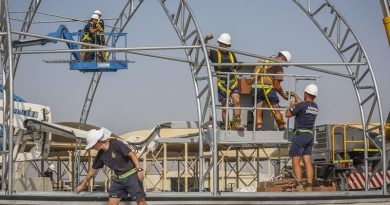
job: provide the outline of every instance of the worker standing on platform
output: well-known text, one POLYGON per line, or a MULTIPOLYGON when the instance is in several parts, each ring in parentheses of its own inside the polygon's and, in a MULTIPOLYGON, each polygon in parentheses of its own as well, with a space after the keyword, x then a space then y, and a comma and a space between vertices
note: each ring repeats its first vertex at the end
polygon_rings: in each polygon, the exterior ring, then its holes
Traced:
POLYGON ((113 181, 109 191, 108 190, 109 196, 108 204, 113 205, 119 204, 120 200, 130 195, 132 200, 136 200, 138 205, 146 205, 145 199, 146 195, 144 191, 143 184, 144 174, 137 157, 126 144, 119 140, 115 139, 109 139, 111 132, 105 128, 101 128, 100 130, 93 129, 88 132, 87 139, 87 144, 86 148, 87 150, 92 148, 98 152, 91 169, 89 170, 87 175, 76 189, 76 193, 80 193, 85 188, 88 181, 97 174, 97 169, 101 168, 105 165, 110 168, 115 172, 116 177, 113 181))
MULTIPOLYGON (((254 73, 259 74, 266 74, 264 75, 257 75, 257 80, 253 77, 252 84, 252 88, 251 92, 253 97, 253 102, 257 103, 256 108, 262 108, 267 107, 271 108, 274 117, 280 131, 285 129, 285 123, 282 115, 280 110, 275 110, 272 108, 280 108, 279 102, 279 98, 277 93, 283 97, 286 101, 288 99, 288 95, 284 92, 281 83, 283 80, 283 67, 278 65, 270 66, 264 65, 266 66, 256 66, 254 69, 254 73)), ((256 109, 256 121, 255 130, 259 131, 263 130, 263 115, 262 109, 256 109)), ((291 53, 288 51, 280 51, 274 59, 277 61, 281 61, 290 62, 292 57, 291 53)), ((271 60, 262 60, 258 62, 269 63, 274 62, 271 60)))
POLYGON ((295 121, 294 132, 290 149, 290 157, 292 157, 292 162, 294 174, 296 178, 297 182, 297 191, 304 191, 302 184, 302 170, 300 166, 301 159, 303 159, 304 164, 306 172, 306 177, 307 183, 305 187, 306 191, 312 191, 313 173, 313 167, 311 163, 311 158, 312 148, 314 141, 313 128, 314 130, 315 121, 319 110, 317 104, 313 101, 318 94, 318 87, 314 84, 310 84, 305 88, 304 93, 304 102, 294 93, 292 93, 293 98, 290 103, 285 115, 288 118, 295 116, 295 121))
MULTIPOLYGON (((82 37, 81 41, 85 43, 94 44, 96 39, 95 40, 95 36, 98 31, 97 27, 96 29, 96 24, 99 18, 100 17, 96 14, 92 14, 91 18, 87 24, 84 28, 82 37)), ((90 52, 82 52, 81 59, 84 62, 90 59, 91 55, 90 52)), ((82 45, 81 48, 83 49, 87 49, 91 47, 83 45, 82 45)))
MULTIPOLYGON (((236 72, 239 68, 236 66, 214 66, 215 72, 217 72, 218 99, 222 106, 222 107, 226 107, 230 97, 232 99, 234 107, 237 107, 233 111, 234 122, 234 126, 237 130, 242 131, 244 130, 244 126, 241 123, 241 109, 239 109, 240 105, 240 98, 238 80, 237 76, 234 74, 230 74, 228 79, 226 74, 218 74, 218 72, 236 72)), ((214 63, 237 63, 236 56, 232 52, 224 50, 216 49, 218 50, 211 49, 207 46, 207 53, 210 60, 214 63)), ((227 33, 222 33, 218 39, 219 47, 225 48, 229 48, 231 45, 231 36, 227 33)), ((229 124, 226 121, 226 116, 227 110, 223 108, 222 113, 222 119, 225 126, 229 124)), ((209 34, 205 37, 204 42, 206 43, 213 38, 213 34, 209 34)))
POLYGON ((54 188, 54 183, 53 174, 55 170, 55 166, 54 164, 50 164, 50 165, 47 170, 43 173, 43 177, 47 177, 50 178, 53 188, 54 188))
MULTIPOLYGON (((99 18, 96 24, 96 29, 97 27, 98 31, 96 35, 97 40, 96 41, 97 44, 100 45, 105 45, 104 27, 104 21, 101 17, 102 15, 100 10, 96 10, 95 9, 94 14, 97 14, 99 18)), ((103 61, 107 61, 108 52, 98 52, 98 57, 103 61)))

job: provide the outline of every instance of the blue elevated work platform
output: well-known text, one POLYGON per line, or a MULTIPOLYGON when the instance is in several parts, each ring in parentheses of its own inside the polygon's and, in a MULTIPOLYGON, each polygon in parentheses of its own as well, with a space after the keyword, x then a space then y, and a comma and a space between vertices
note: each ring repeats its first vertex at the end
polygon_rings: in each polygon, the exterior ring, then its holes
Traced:
MULTIPOLYGON (((77 70, 83 72, 116 72, 117 70, 126 69, 128 68, 128 61, 126 53, 120 53, 124 57, 123 60, 117 60, 117 52, 111 51, 108 54, 105 50, 101 55, 107 56, 107 60, 103 60, 96 57, 99 52, 89 52, 89 58, 85 62, 81 61, 81 52, 72 52, 70 56, 70 70, 77 70)), ((51 37, 60 38, 74 41, 75 35, 80 42, 83 35, 83 31, 81 29, 79 32, 73 33, 69 32, 65 25, 60 25, 56 32, 49 33, 48 35, 51 37)), ((127 33, 110 33, 111 37, 110 46, 114 48, 117 42, 123 42, 125 48, 127 45, 127 33)), ((80 49, 80 45, 73 43, 66 43, 70 50, 80 49)), ((108 37, 109 33, 103 33, 108 37)), ((48 41, 50 42, 57 43, 56 41, 48 41)))

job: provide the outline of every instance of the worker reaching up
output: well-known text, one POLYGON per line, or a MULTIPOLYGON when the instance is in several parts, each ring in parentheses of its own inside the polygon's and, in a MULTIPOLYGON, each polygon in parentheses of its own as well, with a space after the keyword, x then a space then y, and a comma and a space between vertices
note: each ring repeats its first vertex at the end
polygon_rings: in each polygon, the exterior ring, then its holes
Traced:
POLYGON ((311 156, 314 139, 313 131, 315 123, 316 118, 319 110, 317 105, 314 100, 318 94, 318 87, 314 84, 310 84, 305 88, 304 93, 304 102, 294 93, 292 93, 293 98, 287 110, 286 111, 285 116, 289 118, 295 115, 294 135, 293 135, 289 153, 292 158, 293 171, 297 181, 297 192, 306 191, 312 191, 313 173, 314 173, 312 164, 311 163, 311 156), (302 185, 302 172, 300 164, 302 158, 304 163, 306 174, 306 178, 307 182, 304 189, 302 185))
MULTIPOLYGON (((96 24, 96 29, 97 27, 98 31, 96 35, 96 43, 99 45, 105 45, 104 27, 104 21, 101 17, 102 15, 100 10, 96 10, 95 9, 94 14, 98 15, 99 18, 96 24)), ((104 61, 107 61, 107 58, 108 52, 98 52, 98 57, 104 61)))
MULTIPOLYGON (((96 14, 93 14, 85 27, 84 26, 83 35, 81 41, 85 43, 94 44, 96 39, 95 40, 95 36, 98 31, 97 27, 96 29, 96 24, 99 18, 100 17, 96 14)), ((90 60, 91 55, 90 52, 82 52, 81 56, 81 60, 84 62, 88 60, 90 60)), ((82 45, 81 48, 83 49, 87 49, 91 47, 83 45, 82 45)))
MULTIPOLYGON (((242 131, 244 130, 244 126, 241 123, 241 110, 236 107, 240 107, 240 98, 238 80, 236 75, 231 73, 228 80, 227 74, 218 74, 218 72, 236 72, 239 68, 236 66, 214 66, 215 72, 217 72, 218 99, 222 106, 222 107, 226 107, 229 99, 231 97, 235 108, 233 110, 234 126, 237 130, 242 131)), ((207 48, 207 53, 210 60, 214 63, 237 63, 236 57, 233 52, 218 49, 216 50, 207 48)), ((227 33, 222 33, 218 39, 219 47, 225 48, 229 48, 231 45, 231 36, 227 33)), ((226 118, 226 109, 222 109, 222 119, 225 126, 227 125, 226 118)), ((213 38, 213 34, 209 34, 205 37, 204 42, 206 43, 213 38)))
MULTIPOLYGON (((281 83, 283 80, 283 67, 278 65, 269 66, 265 66, 256 66, 254 69, 254 73, 258 74, 257 79, 253 78, 252 83, 252 88, 251 92, 253 97, 253 101, 257 103, 256 108, 262 108, 267 107, 271 108, 276 122, 279 130, 285 130, 285 123, 282 115, 280 111, 272 108, 280 108, 278 94, 282 96, 286 100, 288 99, 288 95, 284 92, 281 83)), ((255 130, 259 131, 263 129, 263 115, 262 109, 256 109, 256 121, 255 130)), ((292 57, 291 53, 288 51, 280 51, 276 57, 275 56, 275 61, 281 61, 290 62, 292 57)), ((274 61, 270 60, 262 60, 259 62, 263 62, 270 63, 274 61)))

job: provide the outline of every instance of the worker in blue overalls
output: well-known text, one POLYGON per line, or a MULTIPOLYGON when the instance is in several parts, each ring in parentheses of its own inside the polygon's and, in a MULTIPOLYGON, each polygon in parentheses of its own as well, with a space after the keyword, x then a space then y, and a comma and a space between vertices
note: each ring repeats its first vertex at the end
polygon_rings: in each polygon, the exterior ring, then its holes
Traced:
POLYGON ((318 87, 314 84, 310 84, 305 88, 304 93, 304 101, 301 100, 298 95, 292 92, 293 99, 292 99, 288 108, 286 111, 285 116, 288 118, 295 116, 294 134, 292 138, 292 141, 289 154, 292 159, 293 170, 297 181, 297 190, 298 192, 306 190, 307 191, 312 191, 313 173, 313 167, 311 163, 311 158, 312 148, 314 141, 313 129, 314 127, 316 118, 319 110, 317 104, 313 101, 318 94, 318 87), (307 182, 304 189, 302 185, 302 170, 300 166, 301 159, 303 159, 304 164, 306 172, 306 178, 307 182))
MULTIPOLYGON (((217 74, 218 98, 219 102, 221 103, 222 107, 226 107, 230 97, 231 97, 234 106, 233 113, 234 128, 239 131, 243 131, 245 128, 241 123, 241 119, 240 100, 239 87, 237 75, 231 73, 238 71, 239 67, 233 65, 231 66, 214 66, 214 69, 217 74), (228 72, 231 74, 227 78, 227 74, 218 74, 218 72, 228 72)), ((237 63, 237 60, 235 54, 229 51, 217 49, 211 49, 207 46, 207 53, 210 60, 214 63, 237 63)), ((219 47, 225 48, 229 48, 231 45, 231 36, 227 33, 222 33, 218 39, 219 47)), ((225 126, 229 124, 226 121, 226 109, 222 109, 222 119, 225 126)), ((206 43, 213 38, 213 34, 209 34, 204 38, 204 42, 206 43)))

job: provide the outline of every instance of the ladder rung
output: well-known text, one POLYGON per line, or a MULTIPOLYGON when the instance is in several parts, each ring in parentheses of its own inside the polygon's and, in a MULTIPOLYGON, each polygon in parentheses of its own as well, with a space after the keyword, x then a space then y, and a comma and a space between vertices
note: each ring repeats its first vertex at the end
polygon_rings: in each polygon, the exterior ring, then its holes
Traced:
MULTIPOLYGON (((354 148, 353 151, 360 152, 364 152, 364 149, 362 148, 354 148)), ((371 152, 378 152, 381 150, 377 149, 369 149, 366 151, 371 152)))

